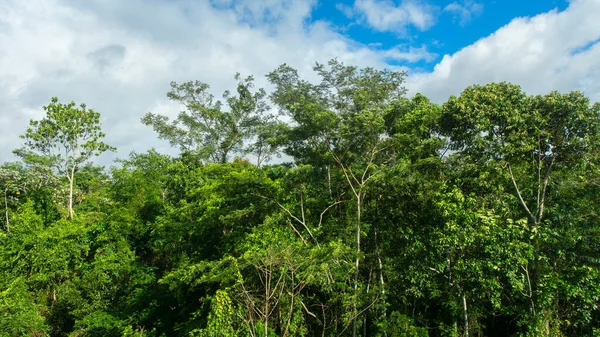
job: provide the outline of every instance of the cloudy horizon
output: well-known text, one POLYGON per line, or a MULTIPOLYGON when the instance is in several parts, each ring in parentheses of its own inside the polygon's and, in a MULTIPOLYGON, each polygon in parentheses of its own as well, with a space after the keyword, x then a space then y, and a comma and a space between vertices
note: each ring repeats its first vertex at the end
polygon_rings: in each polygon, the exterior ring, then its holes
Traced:
POLYGON ((100 112, 107 143, 120 149, 117 153, 102 155, 96 162, 109 166, 114 159, 126 157, 131 151, 143 152, 155 146, 159 152, 174 153, 140 118, 149 111, 173 116, 181 109, 165 97, 171 81, 199 80, 209 84, 216 96, 234 86, 233 74, 255 75, 257 86, 268 87, 265 75, 282 63, 287 63, 309 78, 313 64, 335 58, 352 65, 408 70, 409 74, 406 85, 410 95, 420 92, 439 104, 470 85, 501 81, 513 82, 532 95, 555 91, 581 90, 594 101, 600 101, 600 0, 578 0, 550 3, 550 7, 530 8, 527 15, 508 13, 500 20, 493 21, 499 14, 496 2, 466 0, 438 2, 375 0, 338 1, 332 4, 311 0, 149 0, 89 0, 0 0, 0 149, 0 161, 14 160, 11 152, 22 144, 18 136, 24 133, 30 120, 43 118, 43 107, 55 95, 63 102, 74 100, 100 112))

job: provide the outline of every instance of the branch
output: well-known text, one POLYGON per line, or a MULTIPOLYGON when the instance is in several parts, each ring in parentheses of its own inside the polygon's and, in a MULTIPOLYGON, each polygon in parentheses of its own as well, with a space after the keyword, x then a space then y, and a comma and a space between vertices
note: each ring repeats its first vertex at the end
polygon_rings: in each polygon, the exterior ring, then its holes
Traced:
POLYGON ((543 217, 544 209, 545 199, 547 188, 549 182, 549 178, 552 167, 555 161, 555 157, 553 154, 552 160, 545 174, 543 182, 543 188, 542 195, 540 200, 538 215, 538 221, 541 221, 543 217))
POLYGON ((303 192, 301 187, 300 190, 300 203, 301 209, 302 223, 304 224, 306 223, 305 216, 304 207, 303 196, 303 192))
POLYGON ((361 178, 362 184, 363 186, 372 176, 373 175, 369 176, 365 181, 365 177, 368 171, 374 160, 375 155, 385 149, 385 147, 381 148, 382 149, 377 149, 377 145, 379 145, 376 143, 371 151, 370 157, 366 168, 361 178))
POLYGON ((537 224, 537 220, 530 210, 527 206, 522 196, 513 174, 510 163, 505 164, 508 168, 509 173, 513 184, 516 190, 519 199, 522 205, 526 211, 531 220, 533 221, 534 225, 537 224))
MULTIPOLYGON (((257 196, 264 199, 270 200, 274 202, 282 209, 293 219, 297 221, 299 223, 306 229, 310 236, 314 241, 320 249, 320 246, 318 242, 306 224, 301 220, 297 217, 292 214, 291 211, 276 200, 260 195, 255 194, 255 196, 257 196)), ((299 235, 303 242, 305 246, 307 246, 307 242, 305 241, 303 237, 297 229, 290 223, 295 232, 299 235)))
MULTIPOLYGON (((370 309, 379 299, 379 295, 377 295, 373 301, 362 310, 356 313, 353 318, 348 321, 351 322, 357 318, 361 315, 366 311, 370 309)), ((346 324, 345 328, 338 334, 338 337, 343 335, 343 333, 347 330, 350 325, 351 324, 346 324)))
POLYGON ((323 218, 323 216, 328 210, 334 206, 343 202, 345 202, 348 200, 341 200, 336 202, 335 202, 327 207, 320 215, 320 219, 319 222, 318 227, 321 227, 323 218))
POLYGON ((301 302, 301 304, 304 309, 307 313, 308 314, 313 317, 316 318, 317 318, 317 316, 308 310, 308 309, 304 303, 305 302, 301 302))
MULTIPOLYGON (((344 165, 343 164, 332 152, 333 155, 336 160, 341 167, 343 171, 344 175, 348 182, 352 190, 354 195, 358 198, 361 198, 354 187, 353 183, 352 183, 344 165)), ((357 179, 353 176, 353 177, 355 180, 357 179)))

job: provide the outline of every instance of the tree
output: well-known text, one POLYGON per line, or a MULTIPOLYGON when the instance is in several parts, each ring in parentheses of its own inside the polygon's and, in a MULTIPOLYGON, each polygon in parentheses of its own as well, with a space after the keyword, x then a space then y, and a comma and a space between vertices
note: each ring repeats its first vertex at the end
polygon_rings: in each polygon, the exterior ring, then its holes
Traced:
POLYGON ((261 167, 263 163, 270 161, 273 156, 281 157, 279 152, 281 144, 280 136, 285 132, 287 126, 285 123, 269 118, 265 118, 255 130, 255 140, 247 147, 245 152, 256 157, 256 163, 257 167, 261 167))
POLYGON ((527 290, 525 296, 529 306, 529 333, 549 336, 555 319, 552 307, 553 299, 558 295, 547 290, 560 283, 561 273, 556 273, 559 263, 555 260, 552 265, 548 262, 553 254, 551 239, 565 230, 561 221, 554 221, 546 216, 551 203, 559 203, 561 196, 557 187, 563 181, 570 180, 573 172, 595 164, 599 148, 600 124, 600 110, 597 104, 592 106, 588 98, 578 91, 562 94, 555 92, 542 96, 527 96, 519 86, 507 83, 494 83, 489 85, 468 87, 459 97, 452 96, 443 107, 442 131, 450 137, 452 148, 457 151, 457 156, 479 166, 474 170, 487 175, 487 181, 481 185, 495 184, 502 186, 495 196, 502 202, 510 204, 515 216, 528 218, 528 234, 524 243, 531 246, 533 252, 527 263, 515 267, 522 270, 527 290), (495 177, 496 181, 490 181, 490 177, 495 177))
MULTIPOLYGON (((351 194, 354 202, 354 240, 356 252, 354 267, 355 275, 353 287, 355 299, 353 303, 352 324, 353 336, 357 336, 357 319, 360 314, 358 306, 361 251, 361 239, 364 235, 362 219, 370 181, 385 165, 388 158, 381 155, 387 146, 387 139, 384 116, 390 103, 403 97, 406 91, 403 85, 406 74, 402 72, 369 68, 360 69, 353 66, 348 66, 333 58, 327 65, 317 64, 313 68, 322 80, 319 84, 315 85, 299 77, 296 70, 284 64, 267 76, 276 87, 271 97, 282 113, 288 115, 296 124, 289 128, 285 151, 301 163, 307 163, 327 169, 329 184, 331 166, 337 166, 341 171, 344 189, 351 194)), ((380 277, 381 297, 385 302, 384 289, 384 277, 380 277)), ((382 276, 381 263, 379 269, 382 276)))
MULTIPOLYGON (((57 97, 53 97, 49 105, 42 107, 46 113, 45 118, 39 121, 30 120, 30 126, 22 137, 26 140, 26 147, 49 159, 52 167, 61 175, 67 178, 69 185, 68 210, 70 219, 73 219, 73 192, 75 173, 77 168, 93 156, 97 156, 106 151, 115 149, 100 140, 106 135, 101 132, 100 113, 91 109, 87 109, 85 103, 77 107, 75 102, 64 104, 59 102, 57 97)), ((19 154, 24 152, 15 152, 19 154)))
POLYGON ((55 177, 50 168, 36 164, 24 165, 19 162, 7 162, 0 166, 0 187, 3 194, 3 203, 5 210, 5 215, 4 217, 7 233, 10 227, 9 216, 9 201, 17 201, 22 194, 21 193, 38 190, 53 184, 55 177))
POLYGON ((5 336, 48 336, 46 332, 49 328, 40 313, 40 307, 32 300, 32 296, 28 292, 23 278, 17 278, 13 280, 1 280, 0 287, 0 318, 0 335, 5 336))
POLYGON ((194 152, 203 160, 209 160, 216 163, 226 163, 232 153, 241 153, 245 141, 250 139, 256 133, 255 128, 263 124, 263 114, 268 108, 264 99, 266 94, 262 88, 252 92, 254 78, 251 76, 244 78, 239 73, 234 76, 238 83, 236 91, 237 96, 225 90, 223 97, 228 107, 228 111, 224 110, 222 101, 215 100, 213 95, 209 93, 210 85, 197 81, 192 81, 181 84, 171 81, 171 89, 167 94, 168 98, 183 105, 187 111, 181 111, 177 118, 170 123, 168 117, 148 112, 142 119, 142 123, 149 125, 159 134, 159 138, 168 140, 172 146, 176 146, 185 152, 194 152))
POLYGON ((20 185, 22 178, 21 173, 15 165, 11 165, 8 163, 4 163, 0 168, 0 185, 2 189, 5 212, 5 222, 6 230, 8 233, 10 228, 9 217, 9 207, 8 203, 9 197, 9 193, 13 193, 18 194, 20 189, 20 185))

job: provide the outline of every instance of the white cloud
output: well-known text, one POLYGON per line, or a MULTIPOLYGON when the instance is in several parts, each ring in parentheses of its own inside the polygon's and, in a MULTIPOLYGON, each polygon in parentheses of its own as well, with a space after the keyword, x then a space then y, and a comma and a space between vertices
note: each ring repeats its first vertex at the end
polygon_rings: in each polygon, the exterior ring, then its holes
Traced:
POLYGON ((483 4, 476 2, 472 0, 466 0, 462 5, 458 2, 453 2, 444 7, 444 11, 452 13, 455 15, 455 19, 458 19, 461 26, 465 25, 474 17, 480 15, 483 11, 483 4))
POLYGON ((338 5, 338 9, 342 10, 345 15, 351 18, 358 18, 360 22, 367 25, 375 30, 383 32, 392 32, 404 34, 408 26, 413 26, 422 31, 426 30, 435 24, 437 12, 440 10, 437 7, 414 1, 402 1, 399 5, 391 0, 355 0, 353 7, 338 5))
MULTIPOLYGON (((285 62, 308 74, 316 61, 325 62, 334 57, 351 64, 383 67, 388 59, 407 60, 413 58, 410 48, 371 49, 336 32, 325 22, 308 22, 315 2, 311 0, 283 0, 255 1, 251 0, 213 1, 182 0, 178 1, 106 0, 5 0, 0 2, 0 60, 0 162, 11 159, 11 151, 21 145, 17 135, 24 133, 29 120, 43 118, 43 107, 53 95, 63 101, 85 102, 89 107, 101 112, 107 142, 119 148, 119 154, 102 156, 99 161, 108 165, 113 158, 126 156, 131 150, 142 151, 154 146, 163 151, 169 149, 168 144, 159 140, 151 128, 141 124, 140 119, 148 110, 175 115, 179 108, 166 99, 170 81, 200 80, 211 85, 216 96, 234 85, 233 74, 255 75, 258 86, 266 86, 265 74, 285 62)), ((417 49, 417 57, 428 57, 425 49, 417 49)))
MULTIPOLYGON (((234 84, 233 73, 254 74, 259 86, 268 86, 264 75, 284 62, 296 67, 303 75, 312 76, 311 65, 337 57, 342 61, 360 66, 387 67, 391 64, 433 60, 435 56, 426 46, 400 45, 390 49, 360 44, 336 31, 326 21, 310 22, 310 16, 316 0, 291 0, 260 2, 252 0, 127 0, 1 0, 0 5, 0 138, 0 162, 11 159, 11 151, 21 145, 17 135, 24 133, 30 119, 40 119, 44 113, 41 107, 49 102, 50 97, 57 96, 63 101, 73 100, 101 112, 108 143, 119 148, 119 154, 101 156, 100 163, 109 165, 113 158, 126 156, 131 150, 144 151, 153 146, 163 152, 171 148, 139 120, 148 111, 175 115, 180 108, 165 97, 171 81, 200 80, 210 84, 216 96, 234 84)), ((600 100, 600 43, 600 22, 594 15, 600 12, 600 0, 581 0, 572 2, 565 12, 552 11, 530 18, 518 18, 495 33, 452 55, 445 55, 431 73, 416 73, 409 77, 410 93, 421 92, 442 103, 451 94, 459 94, 467 85, 505 80, 521 84, 529 93, 543 93, 555 89, 563 90, 582 89, 595 100, 600 100)), ((417 14, 417 2, 412 2, 414 14, 400 4, 408 23, 424 29, 434 21, 425 14, 417 14)), ((390 27, 405 27, 390 19, 386 19, 390 27)), ((356 3, 381 3, 360 0, 356 3)))
POLYGON ((395 61, 405 61, 410 63, 414 63, 420 61, 432 62, 437 56, 437 54, 428 51, 425 45, 417 48, 413 47, 409 47, 407 51, 399 47, 397 47, 387 50, 382 53, 388 60, 395 61))
POLYGON ((502 81, 507 81, 519 84, 530 94, 540 94, 555 90, 564 91, 581 90, 595 101, 600 101, 600 20, 596 17, 600 10, 600 0, 574 0, 562 13, 555 10, 529 18, 517 18, 491 35, 451 55, 445 55, 431 73, 423 73, 409 74, 409 87, 413 93, 421 92, 429 96, 437 102, 443 102, 452 94, 458 94, 468 85, 502 81))

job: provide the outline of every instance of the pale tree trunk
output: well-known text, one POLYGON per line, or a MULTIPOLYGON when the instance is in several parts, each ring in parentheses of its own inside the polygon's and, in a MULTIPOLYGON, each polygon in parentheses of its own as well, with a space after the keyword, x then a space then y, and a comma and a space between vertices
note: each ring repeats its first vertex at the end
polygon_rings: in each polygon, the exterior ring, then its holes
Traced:
MULTIPOLYGON (((383 266, 382 261, 379 249, 377 237, 377 227, 375 227, 374 232, 375 243, 378 263, 379 273, 379 277, 381 289, 381 293, 383 305, 383 320, 385 321, 387 320, 386 303, 385 282, 384 283, 383 266)), ((384 336, 387 337, 387 330, 384 330, 384 336)))
POLYGON ((73 220, 73 193, 74 181, 74 177, 75 165, 73 165, 71 169, 71 173, 69 179, 69 193, 68 208, 70 220, 73 220))
MULTIPOLYGON (((530 223, 535 232, 538 233, 540 225, 544 219, 545 203, 547 190, 550 180, 550 176, 556 157, 552 156, 551 162, 547 163, 543 170, 544 162, 541 157, 542 149, 539 149, 540 153, 537 158, 537 199, 532 203, 534 207, 530 208, 521 193, 521 189, 513 172, 510 163, 507 162, 505 166, 508 170, 509 175, 517 195, 519 201, 523 209, 527 214, 530 223)), ((534 259, 528 262, 527 268, 523 268, 526 275, 529 289, 530 311, 532 318, 531 323, 537 327, 539 319, 539 315, 545 311, 540 307, 537 313, 535 303, 537 302, 534 295, 537 288, 539 276, 538 271, 540 260, 540 242, 536 236, 531 244, 534 246, 534 259)), ((543 334, 549 336, 549 331, 543 334)))
MULTIPOLYGON (((453 282, 451 266, 450 249, 446 247, 446 255, 448 274, 448 285, 449 289, 453 289, 453 282)), ((459 319, 455 312, 453 312, 454 319, 453 326, 454 336, 458 336, 458 321, 459 319)))
POLYGON ((361 240, 361 211, 363 197, 365 193, 363 189, 368 181, 377 173, 368 175, 376 154, 384 149, 378 149, 376 143, 371 150, 369 156, 369 160, 364 170, 361 175, 357 176, 348 168, 344 164, 341 159, 330 150, 331 154, 342 170, 344 175, 353 194, 356 199, 357 210, 356 217, 356 252, 357 254, 355 262, 354 292, 353 311, 354 316, 352 324, 353 326, 353 331, 352 336, 356 337, 357 331, 357 323, 358 313, 357 311, 359 270, 360 264, 361 240))
POLYGON ((269 313, 270 307, 269 309, 269 304, 271 289, 271 275, 270 268, 266 271, 265 280, 265 300, 263 317, 264 321, 264 329, 265 337, 268 337, 268 329, 269 313))
POLYGON ((469 321, 468 316, 467 303, 466 296, 464 295, 462 296, 463 304, 464 322, 464 328, 465 334, 464 332, 465 337, 469 337, 469 321))
POLYGON ((6 225, 6 231, 9 232, 9 213, 7 201, 7 188, 5 188, 4 191, 4 203, 5 207, 6 225))
POLYGON ((331 200, 332 196, 332 192, 331 181, 331 176, 330 167, 328 164, 327 166, 328 184, 329 196, 331 200))
POLYGON ((357 329, 357 318, 356 314, 357 310, 358 285, 359 273, 360 255, 361 249, 360 244, 361 242, 360 238, 361 234, 361 197, 359 192, 357 196, 357 213, 356 236, 356 250, 357 254, 355 262, 355 266, 354 291, 354 296, 355 298, 353 302, 354 315, 355 315, 353 322, 353 337, 356 337, 357 329))

